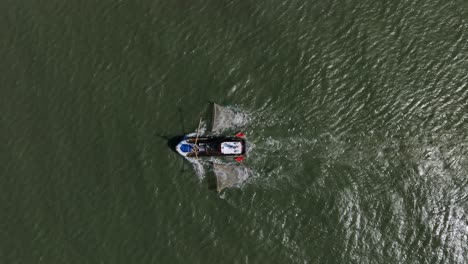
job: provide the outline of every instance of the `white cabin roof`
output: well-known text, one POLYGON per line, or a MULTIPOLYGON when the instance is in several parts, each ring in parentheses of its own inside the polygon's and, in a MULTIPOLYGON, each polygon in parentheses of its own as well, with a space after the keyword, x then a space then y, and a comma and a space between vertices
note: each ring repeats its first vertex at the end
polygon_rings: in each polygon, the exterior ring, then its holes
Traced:
POLYGON ((242 143, 238 141, 233 141, 235 142, 222 142, 221 145, 221 153, 226 154, 241 154, 242 152, 242 143))

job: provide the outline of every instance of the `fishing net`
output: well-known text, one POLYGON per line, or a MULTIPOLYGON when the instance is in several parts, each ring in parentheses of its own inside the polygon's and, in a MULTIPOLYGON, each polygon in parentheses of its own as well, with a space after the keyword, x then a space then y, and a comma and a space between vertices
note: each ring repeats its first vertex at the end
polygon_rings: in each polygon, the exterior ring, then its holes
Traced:
POLYGON ((213 164, 213 170, 216 176, 217 182, 217 191, 220 192, 224 189, 230 187, 239 186, 243 182, 249 177, 249 172, 247 168, 239 165, 231 165, 217 164, 213 164))
POLYGON ((212 130, 214 132, 220 132, 227 129, 231 129, 245 125, 247 121, 247 117, 244 113, 236 111, 227 107, 223 107, 214 103, 213 111, 212 130))

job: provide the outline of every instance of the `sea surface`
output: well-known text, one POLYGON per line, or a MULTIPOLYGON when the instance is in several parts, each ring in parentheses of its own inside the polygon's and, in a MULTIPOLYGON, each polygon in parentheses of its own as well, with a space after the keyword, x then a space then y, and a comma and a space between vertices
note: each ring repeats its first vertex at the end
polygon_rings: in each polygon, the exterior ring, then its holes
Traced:
POLYGON ((0 2, 0 263, 78 263, 450 263, 468 263, 468 4, 467 0, 199 0, 141 0, 16 1, 6 0, 0 2), (170 138, 196 131, 200 119, 210 117, 210 101, 247 113, 250 122, 242 129, 251 145, 244 164, 255 172, 244 185, 217 193, 208 186, 209 170, 202 174, 169 147, 170 138))

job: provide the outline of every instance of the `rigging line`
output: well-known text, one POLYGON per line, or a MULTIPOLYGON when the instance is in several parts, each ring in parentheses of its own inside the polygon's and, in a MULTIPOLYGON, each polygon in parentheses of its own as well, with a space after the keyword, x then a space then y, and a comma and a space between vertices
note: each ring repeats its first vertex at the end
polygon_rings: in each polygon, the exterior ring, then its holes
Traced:
POLYGON ((196 139, 195 140, 194 147, 196 159, 198 159, 198 148, 197 143, 200 132, 201 122, 202 122, 202 118, 200 118, 199 125, 197 131, 196 139))

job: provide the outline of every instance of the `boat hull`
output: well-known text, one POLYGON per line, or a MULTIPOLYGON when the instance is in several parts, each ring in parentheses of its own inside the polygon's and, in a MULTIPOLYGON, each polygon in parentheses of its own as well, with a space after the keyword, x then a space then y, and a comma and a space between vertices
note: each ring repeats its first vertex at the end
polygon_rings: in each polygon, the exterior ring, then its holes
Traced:
POLYGON ((182 139, 176 147, 176 151, 181 155, 187 157, 196 157, 219 156, 240 156, 245 154, 246 150, 246 143, 244 138, 234 137, 219 136, 207 137, 197 137, 192 134, 189 134, 182 139))

